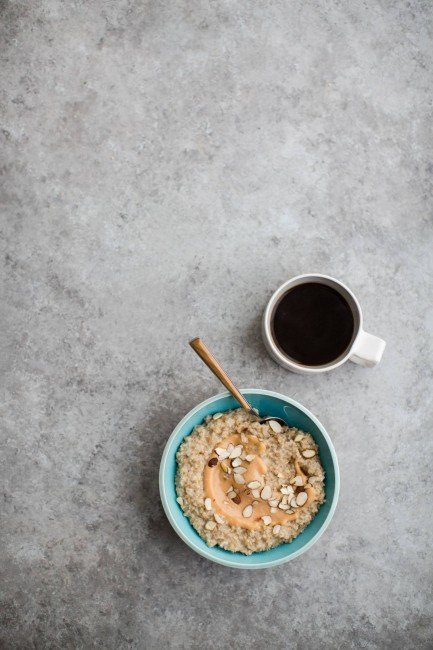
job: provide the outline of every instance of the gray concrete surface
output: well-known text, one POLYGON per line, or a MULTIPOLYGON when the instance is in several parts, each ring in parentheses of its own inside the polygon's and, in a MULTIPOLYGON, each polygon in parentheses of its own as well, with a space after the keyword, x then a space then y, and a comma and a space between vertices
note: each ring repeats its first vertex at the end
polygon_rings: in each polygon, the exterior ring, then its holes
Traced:
POLYGON ((433 7, 430 1, 356 0, 125 1, 65 1, 1 2, 2 236, 1 380, 2 384, 0 639, 2 648, 146 648, 241 649, 432 648, 432 329, 433 325, 432 122, 433 7), (201 334, 240 385, 276 389, 301 401, 322 420, 334 439, 342 470, 341 500, 330 529, 310 552, 287 566, 263 572, 238 572, 211 564, 192 553, 172 531, 158 502, 157 469, 165 440, 179 419, 197 402, 219 391, 219 385, 186 345, 189 338, 201 334), (310 271, 330 273, 348 282, 363 303, 366 328, 389 342, 381 367, 370 371, 348 364, 332 374, 312 378, 291 375, 273 363, 265 353, 259 334, 260 315, 274 287, 294 274, 310 271))

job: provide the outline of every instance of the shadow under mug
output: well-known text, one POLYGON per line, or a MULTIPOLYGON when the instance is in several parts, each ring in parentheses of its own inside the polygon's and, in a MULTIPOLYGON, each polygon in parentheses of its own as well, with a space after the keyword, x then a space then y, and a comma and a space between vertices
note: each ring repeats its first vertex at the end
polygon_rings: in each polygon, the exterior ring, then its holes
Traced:
POLYGON ((305 274, 294 277, 283 284, 274 292, 265 309, 262 322, 262 334, 265 345, 272 358, 283 367, 296 373, 307 374, 313 374, 333 370, 349 360, 365 367, 374 367, 380 362, 386 345, 385 341, 364 331, 363 326, 363 318, 360 304, 352 292, 341 282, 332 277, 320 274, 305 274), (285 354, 277 344, 272 329, 272 322, 276 307, 283 296, 297 285, 313 282, 323 284, 332 288, 341 294, 351 308, 354 321, 354 329, 351 342, 343 353, 330 363, 318 366, 305 365, 297 362, 285 354))

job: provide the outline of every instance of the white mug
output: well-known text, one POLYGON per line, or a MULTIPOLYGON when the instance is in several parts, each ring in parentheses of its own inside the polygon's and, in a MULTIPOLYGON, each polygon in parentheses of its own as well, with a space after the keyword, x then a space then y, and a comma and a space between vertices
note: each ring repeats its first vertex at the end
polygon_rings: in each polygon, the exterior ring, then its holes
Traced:
POLYGON ((283 367, 294 372, 304 374, 314 374, 335 369, 349 360, 365 367, 374 367, 380 362, 386 345, 385 341, 364 331, 362 312, 358 301, 352 292, 341 282, 329 276, 318 274, 307 274, 294 277, 283 284, 274 292, 265 309, 262 322, 262 333, 265 346, 272 357, 283 367), (351 308, 354 320, 354 331, 351 342, 345 351, 336 359, 329 363, 318 366, 309 366, 298 363, 286 355, 276 343, 272 330, 272 320, 275 309, 280 300, 289 290, 298 285, 311 282, 324 284, 338 291, 344 298, 351 308))

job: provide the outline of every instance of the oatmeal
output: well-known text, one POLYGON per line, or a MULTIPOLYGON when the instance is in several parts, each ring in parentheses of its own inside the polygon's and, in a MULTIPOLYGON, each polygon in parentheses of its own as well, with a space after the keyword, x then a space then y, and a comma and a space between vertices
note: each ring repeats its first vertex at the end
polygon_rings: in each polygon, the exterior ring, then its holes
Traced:
POLYGON ((210 547, 218 545, 225 549, 246 554, 269 549, 294 539, 313 519, 324 500, 324 473, 318 454, 318 449, 311 435, 294 428, 282 427, 276 420, 261 425, 242 408, 207 417, 182 443, 177 453, 178 470, 176 476, 177 500, 193 526, 210 547))

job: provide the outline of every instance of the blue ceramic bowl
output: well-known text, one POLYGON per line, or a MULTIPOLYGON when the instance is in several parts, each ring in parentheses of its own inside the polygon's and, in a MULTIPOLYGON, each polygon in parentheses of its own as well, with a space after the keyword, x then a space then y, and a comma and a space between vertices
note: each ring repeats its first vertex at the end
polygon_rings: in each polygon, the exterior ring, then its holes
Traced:
POLYGON ((311 433, 319 447, 320 458, 326 474, 325 483, 326 500, 313 520, 295 540, 267 551, 257 552, 249 556, 228 551, 216 546, 212 548, 207 546, 183 514, 182 510, 176 501, 175 476, 177 468, 176 453, 183 439, 191 433, 195 426, 203 422, 204 418, 208 415, 238 407, 238 404, 229 393, 221 393, 202 402, 188 413, 176 427, 168 440, 162 456, 159 479, 161 500, 166 514, 172 526, 185 543, 198 553, 210 560, 229 567, 251 569, 277 566, 295 558, 310 548, 321 536, 331 521, 338 500, 340 479, 337 457, 332 443, 325 429, 315 416, 300 404, 286 396, 271 391, 256 389, 246 389, 241 391, 251 404, 263 415, 270 414, 284 419, 289 425, 311 433))

